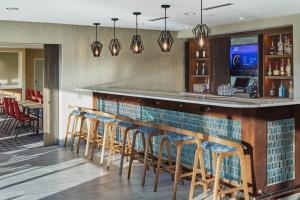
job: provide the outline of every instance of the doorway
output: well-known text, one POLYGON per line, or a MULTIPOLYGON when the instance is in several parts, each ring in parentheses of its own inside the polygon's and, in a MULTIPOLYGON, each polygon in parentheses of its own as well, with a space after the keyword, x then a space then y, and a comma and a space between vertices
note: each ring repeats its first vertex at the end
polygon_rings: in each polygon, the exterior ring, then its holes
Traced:
POLYGON ((44 59, 34 59, 34 90, 37 91, 43 91, 44 85, 44 59))

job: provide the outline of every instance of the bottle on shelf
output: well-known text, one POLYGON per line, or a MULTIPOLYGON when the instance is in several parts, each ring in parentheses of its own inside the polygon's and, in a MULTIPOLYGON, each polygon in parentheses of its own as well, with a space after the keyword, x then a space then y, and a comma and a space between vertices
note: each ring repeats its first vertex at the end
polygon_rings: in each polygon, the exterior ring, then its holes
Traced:
POLYGON ((275 76, 279 76, 280 70, 279 72, 278 66, 278 62, 276 62, 275 69, 273 71, 273 75, 275 76))
POLYGON ((270 55, 274 55, 276 52, 276 46, 275 48, 274 43, 272 39, 270 50, 269 48, 269 53, 270 55))
POLYGON ((206 50, 204 48, 201 52, 201 54, 202 58, 206 58, 206 50))
POLYGON ((291 63, 290 59, 287 59, 287 64, 285 68, 286 74, 287 76, 291 76, 291 70, 292 66, 291 68, 291 63))
POLYGON ((279 93, 279 98, 283 98, 287 95, 285 95, 286 91, 285 87, 283 83, 281 83, 279 88, 279 92, 278 95, 279 93))
POLYGON ((269 96, 271 97, 275 97, 276 93, 274 84, 273 82, 269 91, 269 96))
POLYGON ((268 76, 272 76, 272 67, 270 63, 269 62, 268 73, 267 71, 268 76))
POLYGON ((196 68, 195 75, 199 75, 199 64, 200 63, 196 62, 196 68))
POLYGON ((281 76, 284 76, 285 74, 284 60, 285 59, 281 59, 280 73, 281 76))
POLYGON ((293 86, 293 81, 291 80, 289 84, 288 95, 289 98, 294 98, 294 96, 293 91, 294 93, 293 86))
POLYGON ((195 56, 197 57, 195 58, 199 58, 200 57, 200 53, 199 50, 196 50, 195 56))
POLYGON ((285 36, 284 47, 284 54, 289 54, 289 41, 288 36, 285 36))
POLYGON ((281 33, 279 37, 279 42, 277 44, 277 51, 278 55, 283 55, 283 45, 281 33))
POLYGON ((289 55, 292 55, 293 51, 293 44, 292 46, 291 42, 289 38, 287 39, 288 41, 288 49, 286 50, 289 55))
POLYGON ((201 75, 206 75, 206 64, 204 61, 202 64, 201 71, 201 75))

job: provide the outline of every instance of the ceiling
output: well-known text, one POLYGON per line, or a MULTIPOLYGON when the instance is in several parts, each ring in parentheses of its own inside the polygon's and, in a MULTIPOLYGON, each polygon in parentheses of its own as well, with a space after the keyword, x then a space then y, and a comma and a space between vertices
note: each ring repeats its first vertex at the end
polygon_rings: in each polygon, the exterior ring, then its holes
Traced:
MULTIPOLYGON (((160 7, 161 4, 170 4, 171 8, 167 12, 168 18, 168 27, 172 30, 181 30, 189 28, 200 22, 200 0, 50 0, 46 1, 36 0, 1 0, 0 5, 0 20, 26 21, 33 22, 41 22, 65 24, 84 25, 92 25, 93 22, 100 22, 102 26, 112 26, 111 17, 117 17, 121 19, 116 26, 127 28, 134 28, 135 24, 135 18, 132 14, 133 11, 142 11, 139 22, 140 28, 147 29, 163 29, 163 21, 149 22, 150 19, 161 17, 164 15, 164 11, 160 7), (7 10, 6 7, 14 7, 20 10, 7 10), (195 12, 195 15, 185 15, 186 12, 195 12)), ((203 6, 204 8, 227 3, 233 3, 233 5, 206 11, 204 11, 204 22, 209 25, 215 25, 231 23, 246 20, 251 20, 300 13, 300 0, 207 0, 203 0, 203 6), (241 17, 246 19, 241 20, 241 17)))

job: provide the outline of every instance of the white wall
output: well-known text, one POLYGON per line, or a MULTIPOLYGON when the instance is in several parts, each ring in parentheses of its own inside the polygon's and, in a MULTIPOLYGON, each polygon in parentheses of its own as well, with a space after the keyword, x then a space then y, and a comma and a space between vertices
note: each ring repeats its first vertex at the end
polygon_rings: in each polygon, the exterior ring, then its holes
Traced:
MULTIPOLYGON (((300 40, 300 14, 295 15, 285 16, 258 20, 248 21, 242 21, 244 22, 216 26, 212 27, 212 34, 215 35, 227 33, 231 33, 251 30, 266 29, 264 28, 278 27, 282 26, 293 25, 294 55, 294 89, 295 97, 300 97, 300 40)), ((180 38, 188 38, 193 37, 191 30, 179 31, 178 36, 180 38)))

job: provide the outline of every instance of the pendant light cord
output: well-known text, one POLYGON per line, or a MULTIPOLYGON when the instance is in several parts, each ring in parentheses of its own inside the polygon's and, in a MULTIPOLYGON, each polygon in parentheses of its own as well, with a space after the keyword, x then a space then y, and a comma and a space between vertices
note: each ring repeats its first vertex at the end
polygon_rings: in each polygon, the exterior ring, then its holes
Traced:
POLYGON ((98 34, 97 33, 97 29, 98 25, 96 25, 96 41, 98 41, 97 38, 98 34))
POLYGON ((137 31, 138 27, 138 15, 136 15, 136 35, 138 35, 138 29, 137 31))
POLYGON ((203 16, 203 12, 202 5, 202 0, 201 1, 201 24, 203 24, 203 18, 202 20, 203 16))
POLYGON ((116 21, 114 19, 114 40, 115 38, 115 25, 116 21))
POLYGON ((165 8, 165 33, 166 31, 166 18, 167 20, 166 13, 166 9, 168 8, 165 8))

